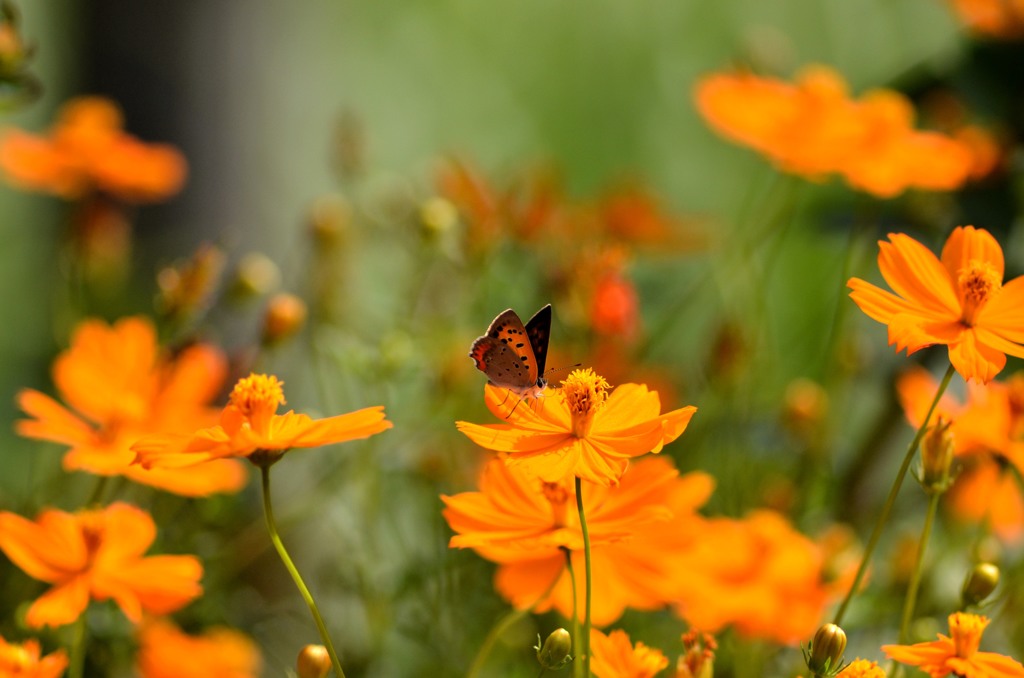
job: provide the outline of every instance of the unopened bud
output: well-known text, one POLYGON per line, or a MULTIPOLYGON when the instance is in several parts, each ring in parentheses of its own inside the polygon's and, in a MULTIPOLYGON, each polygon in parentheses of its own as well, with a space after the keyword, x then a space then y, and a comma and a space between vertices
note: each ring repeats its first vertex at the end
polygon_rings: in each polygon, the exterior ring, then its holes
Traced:
POLYGON ((572 660, 571 654, 572 644, 570 633, 563 628, 559 628, 552 632, 542 644, 538 634, 538 645, 534 648, 537 652, 537 660, 545 670, 557 670, 562 668, 572 660))
POLYGON ((713 667, 717 643, 710 634, 693 631, 682 634, 682 641, 686 652, 679 657, 677 662, 675 678, 713 678, 714 672, 713 667))
POLYGON ((805 653, 805 659, 808 667, 815 676, 835 676, 841 668, 843 656, 847 643, 846 633, 838 626, 831 623, 827 623, 819 628, 812 641, 809 651, 805 653))
POLYGON ((447 199, 440 197, 433 197, 424 202, 419 209, 420 220, 426 232, 430 235, 438 235, 452 230, 458 222, 458 212, 455 206, 447 199))
POLYGON ((994 590, 998 584, 1000 576, 999 568, 994 563, 977 563, 968 574, 962 587, 961 598, 963 608, 977 605, 985 600, 994 590))
POLYGON ((950 430, 951 421, 940 416, 936 424, 928 429, 922 441, 921 454, 921 482, 928 493, 943 492, 950 486, 950 471, 954 455, 954 443, 953 434, 950 430))
POLYGON ((298 656, 296 665, 298 678, 326 678, 332 667, 332 663, 328 651, 323 645, 311 645, 304 646, 298 656))
POLYGON ((304 325, 307 315, 307 307, 304 301, 295 295, 284 293, 280 293, 275 295, 269 300, 264 318, 263 339, 266 344, 273 344, 278 343, 296 334, 304 325))
POLYGON ((318 198, 310 208, 308 216, 310 231, 318 246, 331 247, 343 242, 350 228, 353 217, 353 207, 349 200, 343 195, 336 193, 329 193, 318 198))
POLYGON ((281 279, 280 270, 275 262, 264 254, 257 252, 252 252, 245 255, 239 260, 232 285, 232 292, 240 298, 257 297, 274 291, 280 283, 281 279))

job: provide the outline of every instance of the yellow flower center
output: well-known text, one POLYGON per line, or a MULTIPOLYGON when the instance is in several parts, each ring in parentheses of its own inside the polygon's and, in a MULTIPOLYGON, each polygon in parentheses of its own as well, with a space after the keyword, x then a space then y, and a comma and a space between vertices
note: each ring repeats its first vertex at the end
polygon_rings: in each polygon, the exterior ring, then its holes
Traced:
POLYGON ((14 672, 13 675, 20 675, 21 672, 31 668, 33 662, 33 658, 24 646, 11 644, 0 649, 0 670, 4 670, 14 672))
POLYGON ((950 633, 954 644, 956 655, 961 658, 968 659, 978 651, 983 631, 989 623, 989 619, 983 616, 965 613, 955 613, 949 616, 950 633))
POLYGON ((286 404, 283 392, 283 384, 274 375, 252 374, 239 380, 232 391, 229 398, 230 404, 240 411, 249 421, 252 428, 260 433, 265 432, 270 419, 275 413, 279 405, 286 404))
POLYGON ((561 390, 571 415, 572 420, 573 434, 578 438, 584 438, 589 433, 595 412, 604 404, 607 397, 608 382, 602 377, 593 372, 590 368, 575 370, 562 382, 561 390))
POLYGON ((963 321, 969 325, 973 325, 974 319, 978 310, 1001 289, 1002 285, 1001 275, 994 265, 986 261, 972 259, 967 266, 959 271, 958 280, 963 301, 963 321))

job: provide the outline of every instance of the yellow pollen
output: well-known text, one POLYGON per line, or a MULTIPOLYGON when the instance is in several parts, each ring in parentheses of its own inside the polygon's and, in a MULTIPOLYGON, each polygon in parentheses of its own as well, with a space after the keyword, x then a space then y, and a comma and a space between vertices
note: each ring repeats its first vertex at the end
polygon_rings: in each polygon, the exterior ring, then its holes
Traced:
POLYGON ((283 392, 283 384, 274 375, 252 374, 239 380, 230 394, 230 403, 249 419, 255 416, 268 416, 276 412, 278 406, 286 403, 283 392))
POLYGON ((987 617, 966 613, 955 613, 949 616, 950 633, 954 644, 956 655, 961 658, 967 659, 974 655, 979 649, 982 634, 989 622, 987 617))
POLYGON ((958 272, 958 282, 966 305, 972 305, 975 309, 996 294, 1002 288, 1002 278, 997 268, 987 261, 972 259, 969 264, 958 272))
POLYGON ((571 415, 572 420, 573 434, 578 438, 584 438, 589 433, 595 412, 604 404, 607 397, 608 382, 589 368, 574 370, 562 383, 561 390, 571 415))

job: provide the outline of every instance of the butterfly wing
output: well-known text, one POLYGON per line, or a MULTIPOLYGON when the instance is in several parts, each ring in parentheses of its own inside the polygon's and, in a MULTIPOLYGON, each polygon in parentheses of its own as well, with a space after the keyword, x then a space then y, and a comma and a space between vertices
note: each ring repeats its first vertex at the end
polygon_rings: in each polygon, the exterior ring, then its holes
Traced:
POLYGON ((490 325, 486 334, 480 337, 473 343, 469 355, 475 361, 477 368, 486 374, 491 383, 522 395, 533 393, 536 389, 539 377, 538 365, 532 344, 532 340, 518 315, 513 310, 508 309, 497 316, 490 325))
POLYGON ((551 305, 547 304, 535 313, 533 317, 528 321, 525 327, 535 359, 538 379, 543 379, 549 342, 552 310, 551 305))

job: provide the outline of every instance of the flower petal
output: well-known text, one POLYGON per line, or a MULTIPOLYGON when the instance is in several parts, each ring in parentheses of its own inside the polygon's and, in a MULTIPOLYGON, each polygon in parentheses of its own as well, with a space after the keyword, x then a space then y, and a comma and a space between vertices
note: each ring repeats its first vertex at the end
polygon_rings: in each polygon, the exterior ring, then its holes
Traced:
POLYGON ((972 261, 984 262, 991 265, 997 270, 1000 282, 1003 278, 1005 269, 1003 252, 999 244, 989 232, 983 229, 977 229, 972 226, 962 226, 954 229, 947 240, 942 252, 942 262, 946 269, 951 280, 958 281, 961 270, 969 267, 972 261))
POLYGON ((1005 354, 982 343, 978 340, 975 329, 971 328, 963 332, 959 341, 949 345, 949 358, 957 372, 966 380, 976 380, 982 383, 988 383, 1002 370, 1006 362, 1005 354))
POLYGON ((961 306, 953 280, 933 252, 906 234, 896 233, 888 235, 890 242, 880 241, 879 267, 883 277, 893 291, 917 307, 922 314, 933 315, 940 318, 961 317, 961 306))
POLYGON ((47 626, 57 627, 72 623, 86 610, 89 600, 89 579, 85 576, 79 576, 52 588, 34 602, 29 608, 26 614, 26 623, 31 627, 37 628, 47 626))

